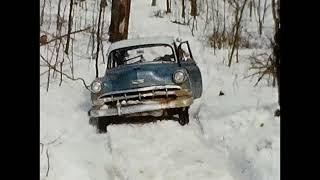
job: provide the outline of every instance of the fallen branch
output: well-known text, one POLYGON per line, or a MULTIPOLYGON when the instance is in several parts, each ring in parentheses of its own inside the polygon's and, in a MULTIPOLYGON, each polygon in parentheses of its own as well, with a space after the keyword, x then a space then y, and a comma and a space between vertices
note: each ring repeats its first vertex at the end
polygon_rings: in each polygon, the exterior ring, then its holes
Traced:
POLYGON ((46 143, 46 145, 50 145, 54 143, 59 139, 60 139, 62 135, 60 135, 60 136, 50 142, 46 143))
POLYGON ((185 23, 180 22, 176 20, 170 22, 181 25, 189 25, 189 21, 188 23, 183 22, 185 23))
POLYGON ((57 69, 55 68, 57 67, 52 66, 40 53, 40 55, 42 59, 48 66, 50 68, 56 71, 56 72, 60 73, 69 79, 74 81, 81 80, 85 88, 90 91, 89 86, 88 86, 83 78, 73 78, 69 76, 70 75, 64 73, 61 71, 57 69))
MULTIPOLYGON (((53 37, 55 38, 48 41, 47 42, 46 44, 41 44, 40 46, 48 44, 55 41, 59 39, 61 39, 68 36, 68 34, 64 34, 66 35, 63 35, 59 37, 53 37)), ((71 34, 69 35, 74 34, 85 31, 89 30, 91 27, 87 27, 87 28, 75 31, 70 33, 71 34)))
POLYGON ((50 166, 50 162, 49 158, 48 147, 46 150, 47 162, 47 166, 46 177, 48 177, 50 166))
POLYGON ((40 72, 40 76, 41 76, 48 72, 50 70, 47 70, 41 73, 40 72))
MULTIPOLYGON (((265 75, 269 75, 269 77, 272 75, 273 78, 275 78, 275 68, 274 61, 271 53, 270 55, 266 53, 260 53, 262 54, 254 55, 250 56, 249 59, 251 59, 251 68, 250 66, 249 70, 256 70, 258 71, 254 73, 245 77, 245 78, 252 77, 257 75, 259 76, 257 81, 254 86, 254 87, 258 85, 258 84, 262 79, 265 75)), ((268 82, 269 82, 270 78, 269 78, 268 82)))
POLYGON ((48 146, 46 149, 47 164, 47 168, 46 175, 44 176, 48 177, 50 168, 50 164, 49 151, 49 145, 53 144, 54 143, 61 138, 62 135, 59 136, 53 140, 47 143, 41 143, 40 141, 41 148, 42 146, 41 153, 42 154, 44 146, 48 146))

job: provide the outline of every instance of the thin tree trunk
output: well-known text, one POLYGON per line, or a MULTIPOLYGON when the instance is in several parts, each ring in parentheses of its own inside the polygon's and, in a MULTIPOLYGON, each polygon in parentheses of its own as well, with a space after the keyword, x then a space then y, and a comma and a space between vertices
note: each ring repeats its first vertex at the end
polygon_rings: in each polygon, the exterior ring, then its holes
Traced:
POLYGON ((171 13, 171 0, 166 0, 166 5, 167 9, 166 13, 171 13))
POLYGON ((277 9, 276 0, 272 0, 272 12, 274 23, 274 33, 275 31, 274 39, 273 54, 275 59, 276 71, 276 76, 278 87, 278 102, 280 106, 280 15, 280 10, 279 6, 277 9))
POLYGON ((73 4, 73 0, 70 0, 70 6, 69 15, 68 28, 67 43, 66 41, 65 53, 68 54, 69 48, 70 39, 70 35, 72 28, 72 12, 73 4))
POLYGON ((71 52, 72 53, 71 60, 71 70, 72 78, 74 78, 74 63, 73 58, 74 44, 74 40, 72 40, 71 45, 71 49, 72 47, 71 52))
POLYGON ((181 16, 184 20, 184 24, 185 22, 185 0, 182 0, 182 14, 181 16))
POLYGON ((44 0, 44 1, 41 12, 40 21, 40 26, 44 25, 43 24, 44 19, 43 21, 44 17, 43 19, 44 16, 44 11, 46 3, 46 0, 44 0))
POLYGON ((156 0, 152 0, 152 2, 151 6, 156 6, 156 0))
POLYGON ((263 29, 262 25, 262 21, 259 20, 258 24, 259 22, 258 28, 259 30, 259 34, 261 37, 262 33, 262 27, 263 29))
POLYGON ((239 35, 239 31, 241 23, 244 7, 245 7, 247 0, 244 0, 244 2, 241 8, 240 15, 238 19, 237 17, 236 25, 236 29, 234 34, 233 43, 232 49, 230 54, 229 59, 228 65, 230 68, 232 60, 232 59, 236 44, 238 39, 237 38, 239 35))
POLYGON ((47 28, 48 32, 51 27, 52 13, 52 12, 51 8, 52 10, 51 5, 51 0, 49 0, 49 21, 48 30, 47 28))
POLYGON ((194 17, 198 16, 197 15, 197 3, 196 2, 198 1, 194 0, 190 0, 191 2, 191 11, 190 15, 194 17))
POLYGON ((262 18, 262 23, 264 23, 264 20, 267 9, 267 0, 264 1, 264 6, 262 18))
POLYGON ((62 0, 59 0, 58 5, 57 19, 56 22, 57 20, 57 28, 56 28, 58 31, 59 27, 61 27, 60 20, 61 18, 60 17, 61 3, 62 0))
POLYGON ((96 65, 95 63, 96 71, 96 77, 97 79, 99 75, 98 66, 98 61, 100 46, 101 41, 100 38, 100 30, 101 18, 102 10, 104 7, 102 5, 103 0, 101 0, 100 5, 99 15, 98 19, 97 34, 96 33, 97 37, 97 44, 96 59, 96 65))
POLYGON ((250 2, 249 7, 249 11, 250 9, 249 13, 250 21, 252 20, 252 10, 253 2, 252 1, 254 0, 250 0, 249 4, 250 2))
MULTIPOLYGON (((63 72, 63 70, 62 70, 65 59, 65 54, 63 53, 62 61, 60 63, 60 71, 63 72)), ((62 84, 62 75, 60 72, 60 81, 59 86, 63 85, 62 84)), ((62 47, 64 45, 62 41, 62 47)))
POLYGON ((236 63, 239 63, 239 41, 237 39, 237 45, 236 58, 236 63))
POLYGON ((225 0, 224 0, 224 4, 223 17, 223 26, 222 37, 224 38, 225 37, 226 23, 225 24, 226 20, 225 9, 225 0))
MULTIPOLYGON (((100 38, 101 42, 101 50, 103 61, 104 65, 105 63, 104 49, 102 41, 104 32, 104 26, 105 22, 104 24, 105 20, 105 8, 103 8, 102 16, 102 20, 101 33, 100 32, 101 36, 100 38)), ((105 3, 107 7, 107 0, 105 0, 106 3, 105 3)))

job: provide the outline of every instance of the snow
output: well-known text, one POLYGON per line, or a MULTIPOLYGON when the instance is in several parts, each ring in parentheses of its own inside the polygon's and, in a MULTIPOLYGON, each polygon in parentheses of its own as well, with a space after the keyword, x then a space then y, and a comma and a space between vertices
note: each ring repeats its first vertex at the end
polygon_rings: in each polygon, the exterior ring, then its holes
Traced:
MULTIPOLYGON (((108 134, 97 134, 88 121, 87 112, 91 106, 90 97, 90 92, 85 89, 80 81, 73 81, 65 79, 59 87, 59 75, 52 81, 48 92, 46 92, 46 84, 47 78, 44 74, 40 79, 40 142, 45 145, 40 147, 40 180, 128 180, 171 180, 205 179, 228 180, 271 180, 280 179, 280 119, 273 116, 274 109, 278 108, 277 99, 277 89, 267 85, 266 81, 262 81, 258 86, 253 87, 256 79, 243 79, 248 73, 249 64, 248 57, 254 50, 250 49, 241 49, 239 63, 233 63, 230 68, 226 66, 228 50, 214 50, 201 41, 201 36, 192 37, 188 26, 182 26, 170 22, 170 15, 160 18, 156 18, 151 15, 154 10, 165 9, 165 2, 156 2, 158 6, 150 8, 150 1, 133 0, 131 6, 131 12, 129 30, 129 38, 160 36, 180 37, 185 40, 189 40, 193 55, 202 73, 204 91, 201 99, 195 101, 190 110, 190 124, 181 127, 176 121, 166 120, 143 124, 121 124, 108 126, 108 134), (49 157, 49 172, 46 178, 48 165, 47 152, 49 157), (220 91, 224 92, 225 96, 219 96, 220 91)), ((87 58, 86 52, 88 36, 79 34, 74 49, 75 53, 74 60, 75 77, 82 77, 88 84, 95 79, 95 61, 87 58)), ((100 63, 99 70, 100 75, 104 74, 105 64, 100 63)), ((104 42, 104 48, 108 49, 110 43, 104 42)), ((41 54, 46 54, 45 49, 41 49, 41 54)), ((110 18, 109 10, 105 17, 110 18)), ((41 72, 48 70, 41 67, 41 72)), ((65 72, 69 73, 67 66, 65 72)))

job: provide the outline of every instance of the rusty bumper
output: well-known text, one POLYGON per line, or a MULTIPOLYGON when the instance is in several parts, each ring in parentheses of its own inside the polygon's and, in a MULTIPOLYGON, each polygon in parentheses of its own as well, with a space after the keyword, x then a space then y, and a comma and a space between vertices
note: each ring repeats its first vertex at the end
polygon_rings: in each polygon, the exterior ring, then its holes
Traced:
POLYGON ((193 100, 192 96, 183 96, 172 100, 165 99, 157 100, 151 100, 139 102, 138 104, 123 106, 118 101, 117 106, 118 107, 113 107, 105 109, 101 107, 91 109, 88 113, 89 113, 89 116, 93 117, 114 116, 119 115, 117 116, 123 115, 127 115, 136 113, 149 112, 173 108, 178 108, 190 106, 193 102, 193 100))

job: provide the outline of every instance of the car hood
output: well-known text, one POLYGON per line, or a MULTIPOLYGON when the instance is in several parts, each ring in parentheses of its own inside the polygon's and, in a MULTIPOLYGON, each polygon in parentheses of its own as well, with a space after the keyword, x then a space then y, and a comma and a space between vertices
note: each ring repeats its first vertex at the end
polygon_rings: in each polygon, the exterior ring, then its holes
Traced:
POLYGON ((159 63, 155 64, 151 63, 149 64, 137 64, 120 66, 120 67, 108 70, 107 70, 105 75, 102 79, 103 83, 102 93, 132 89, 152 86, 171 85, 177 85, 173 81, 172 76, 173 78, 173 73, 177 70, 182 68, 176 63, 159 63))

